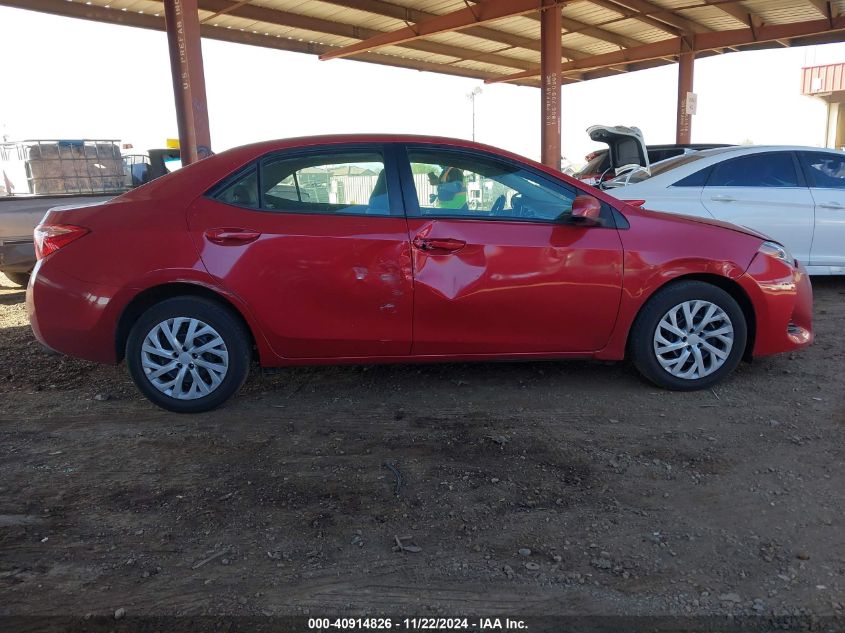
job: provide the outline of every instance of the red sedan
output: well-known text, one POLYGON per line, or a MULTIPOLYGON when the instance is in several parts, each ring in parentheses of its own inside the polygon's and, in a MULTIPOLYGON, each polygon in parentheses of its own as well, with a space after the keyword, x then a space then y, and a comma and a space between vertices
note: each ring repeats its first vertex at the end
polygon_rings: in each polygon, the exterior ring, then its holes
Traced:
POLYGON ((621 360, 628 354, 642 374, 661 387, 682 390, 708 388, 731 372, 742 359, 799 349, 812 343, 811 288, 805 272, 781 245, 744 227, 638 209, 541 165, 491 147, 454 139, 374 135, 300 138, 256 144, 223 152, 97 206, 52 210, 35 231, 38 261, 26 295, 34 335, 53 350, 98 362, 119 363, 124 357, 137 387, 157 405, 179 412, 200 412, 220 405, 242 386, 253 358, 263 366, 346 363, 587 358, 621 360))

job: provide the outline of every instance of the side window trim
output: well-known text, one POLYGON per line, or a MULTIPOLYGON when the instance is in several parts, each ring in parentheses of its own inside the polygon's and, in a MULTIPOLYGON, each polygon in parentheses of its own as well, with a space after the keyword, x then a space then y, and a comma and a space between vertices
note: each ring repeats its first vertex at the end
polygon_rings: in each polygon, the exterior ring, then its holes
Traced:
POLYGON ((792 158, 796 174, 796 178, 798 183, 798 188, 809 188, 809 181, 806 177, 799 158, 797 152, 791 150, 790 154, 792 158))
POLYGON ((797 152, 799 165, 808 187, 812 188, 816 188, 815 179, 810 169, 810 155, 815 152, 806 151, 797 152))
MULTIPOLYGON (((573 224, 565 221, 535 218, 497 217, 487 216, 448 214, 440 214, 422 215, 410 163, 410 151, 426 151, 478 157, 484 160, 502 163, 503 159, 497 155, 475 149, 469 149, 458 147, 445 147, 421 143, 402 143, 397 150, 399 154, 397 162, 401 176, 402 192, 406 213, 409 218, 441 219, 475 221, 513 222, 564 226, 573 224)), ((543 184, 548 183, 550 187, 556 185, 572 194, 573 198, 585 192, 562 181, 553 181, 551 177, 523 163, 518 163, 521 168, 536 178, 543 184)), ((616 228, 616 220, 608 211, 605 224, 594 228, 616 228)), ((602 202, 603 215, 610 206, 602 202)))

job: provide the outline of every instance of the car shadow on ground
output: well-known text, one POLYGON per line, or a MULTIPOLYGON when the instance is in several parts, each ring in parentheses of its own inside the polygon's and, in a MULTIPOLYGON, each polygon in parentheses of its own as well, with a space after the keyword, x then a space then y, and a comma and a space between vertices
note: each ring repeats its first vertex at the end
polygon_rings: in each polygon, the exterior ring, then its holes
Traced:
POLYGON ((0 296, 0 305, 10 305, 21 304, 25 302, 26 294, 26 290, 23 288, 4 288, 0 288, 3 292, 0 296))

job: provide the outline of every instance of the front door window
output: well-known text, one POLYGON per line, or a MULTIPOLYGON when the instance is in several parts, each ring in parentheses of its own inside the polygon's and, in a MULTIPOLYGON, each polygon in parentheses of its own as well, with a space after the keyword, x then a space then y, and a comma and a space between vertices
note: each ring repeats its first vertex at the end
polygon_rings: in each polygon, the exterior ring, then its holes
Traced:
POLYGON ((524 220, 552 222, 566 220, 577 192, 517 165, 469 153, 431 150, 410 150, 409 157, 420 217, 464 217, 472 219, 524 220))

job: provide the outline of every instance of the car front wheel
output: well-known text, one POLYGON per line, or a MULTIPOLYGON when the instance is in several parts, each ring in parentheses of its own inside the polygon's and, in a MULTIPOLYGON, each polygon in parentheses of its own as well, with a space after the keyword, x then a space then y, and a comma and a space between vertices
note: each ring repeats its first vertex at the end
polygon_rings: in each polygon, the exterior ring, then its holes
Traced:
POLYGON ((631 332, 630 351, 635 366, 648 380, 661 387, 674 390, 693 390, 707 388, 717 383, 736 368, 744 353, 747 337, 747 324, 742 310, 735 299, 721 288, 701 281, 680 281, 661 289, 649 300, 636 319, 631 332))
POLYGON ((126 356, 129 372, 140 391, 155 404, 167 410, 184 413, 203 412, 219 406, 238 391, 247 377, 251 355, 250 338, 243 324, 226 308, 212 301, 197 297, 178 297, 166 300, 150 308, 140 317, 131 330, 126 344, 126 356))

